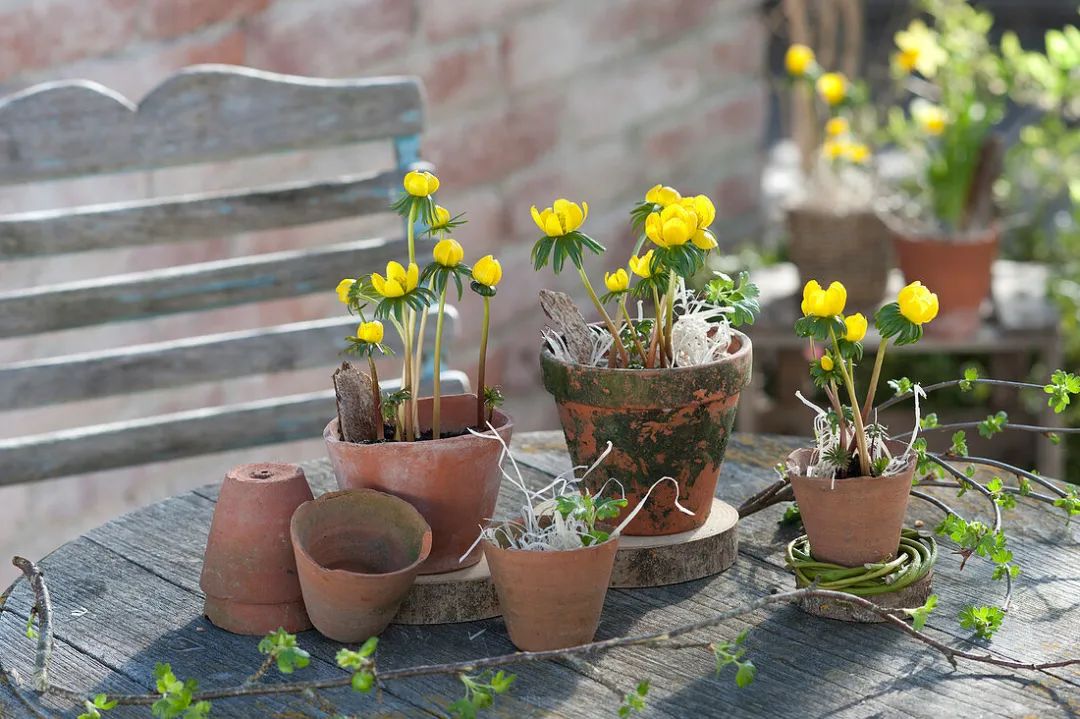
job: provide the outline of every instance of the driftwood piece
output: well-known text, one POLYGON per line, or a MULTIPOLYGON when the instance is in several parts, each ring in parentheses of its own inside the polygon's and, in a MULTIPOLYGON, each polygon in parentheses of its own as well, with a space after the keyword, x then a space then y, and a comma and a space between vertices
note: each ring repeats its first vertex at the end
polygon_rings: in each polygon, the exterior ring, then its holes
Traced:
POLYGON ((335 370, 333 377, 341 439, 348 442, 369 442, 378 439, 378 428, 375 415, 374 398, 371 378, 365 373, 354 367, 349 362, 343 362, 340 368, 335 370))
POLYGON ((545 314, 551 321, 555 330, 561 334, 572 357, 577 363, 586 364, 590 360, 594 343, 593 334, 573 299, 565 293, 546 290, 539 290, 540 304, 545 314))

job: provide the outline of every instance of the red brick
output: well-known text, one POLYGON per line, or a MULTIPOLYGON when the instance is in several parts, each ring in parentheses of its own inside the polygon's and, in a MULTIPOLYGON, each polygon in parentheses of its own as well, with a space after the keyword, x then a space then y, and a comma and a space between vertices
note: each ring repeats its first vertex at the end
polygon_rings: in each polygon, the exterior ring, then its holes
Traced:
POLYGON ((595 24, 594 39, 609 41, 619 38, 632 37, 639 41, 652 42, 669 39, 692 30, 704 24, 710 12, 716 10, 719 4, 714 0, 623 0, 605 8, 602 14, 603 21, 595 24))
POLYGON ((756 146, 761 142, 766 105, 765 91, 754 84, 740 90, 712 97, 671 116, 667 121, 648 128, 642 138, 642 149, 649 165, 680 168, 702 158, 702 147, 710 147, 714 150, 750 143, 756 146))
POLYGON ((750 75, 764 79, 766 60, 766 45, 767 35, 762 18, 756 14, 751 14, 734 24, 718 24, 710 41, 709 52, 702 54, 709 64, 702 69, 712 77, 739 75, 743 76, 750 75))
POLYGON ((498 92, 502 86, 502 75, 498 40, 492 36, 481 36, 465 43, 436 51, 428 56, 420 73, 431 105, 436 106, 475 101, 498 92))
POLYGON ((717 206, 718 216, 723 217, 733 217, 757 210, 759 206, 760 192, 760 178, 757 172, 746 168, 740 172, 725 178, 717 183, 713 196, 717 206))
POLYGON ((423 34, 428 40, 438 42, 453 38, 490 30, 509 18, 534 8, 547 4, 551 4, 552 0, 420 0, 420 12, 423 34))
POLYGON ((374 62, 391 58, 406 49, 411 40, 414 16, 412 3, 401 0, 305 0, 301 3, 279 4, 258 16, 251 24, 248 37, 249 62, 257 67, 287 73, 321 76, 341 76, 360 75, 374 62))
POLYGON ((212 24, 227 21, 231 21, 256 14, 268 8, 271 0, 148 0, 145 4, 143 25, 145 33, 154 37, 175 37, 212 24))

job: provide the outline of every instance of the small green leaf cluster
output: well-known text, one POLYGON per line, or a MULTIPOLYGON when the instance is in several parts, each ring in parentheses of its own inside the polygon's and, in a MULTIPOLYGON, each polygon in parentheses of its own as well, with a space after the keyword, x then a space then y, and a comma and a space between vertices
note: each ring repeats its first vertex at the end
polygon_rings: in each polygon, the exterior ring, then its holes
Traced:
POLYGON ((575 230, 558 237, 545 236, 536 242, 532 250, 531 257, 534 269, 538 271, 551 262, 554 273, 559 274, 562 270, 567 259, 579 270, 583 269, 583 248, 597 255, 602 255, 605 251, 605 247, 594 239, 582 232, 575 230))
POLYGON ((156 690, 162 695, 151 707, 152 715, 158 719, 206 719, 209 715, 212 704, 208 701, 193 702, 193 695, 198 691, 198 682, 192 678, 182 682, 175 676, 169 664, 158 663, 155 667, 156 690))
POLYGON ((489 707, 493 704, 495 695, 506 694, 516 677, 500 670, 495 672, 489 670, 477 675, 458 675, 465 689, 465 695, 451 704, 449 709, 453 716, 459 719, 476 719, 479 710, 489 707))
POLYGON ((967 521, 955 514, 949 514, 938 526, 935 531, 940 535, 946 535, 960 547, 962 555, 969 556, 973 553, 990 560, 995 565, 993 579, 1015 578, 1020 573, 1020 567, 1012 563, 1013 554, 1007 547, 1007 538, 1001 530, 993 531, 988 525, 976 520, 967 521))
POLYGON ((1005 430, 1008 420, 1007 412, 999 411, 995 414, 988 415, 986 419, 978 423, 978 431, 981 436, 988 439, 1005 430))
POLYGON ((778 523, 782 525, 792 525, 801 521, 801 513, 797 503, 792 502, 785 510, 781 518, 778 523))
POLYGON ((920 632, 925 626, 930 614, 933 612, 938 602, 938 596, 935 594, 930 594, 923 606, 916 608, 903 610, 908 616, 912 618, 912 628, 920 632))
POLYGON ((381 405, 384 418, 386 422, 391 424, 395 423, 398 409, 402 404, 411 398, 411 392, 407 389, 401 389, 390 393, 383 397, 381 405))
POLYGON ((730 275, 717 272, 717 276, 706 284, 704 294, 707 301, 713 305, 729 307, 733 310, 728 316, 731 326, 736 327, 752 324, 760 310, 759 298, 760 291, 757 285, 750 281, 748 272, 740 271, 734 280, 730 275))
POLYGON ((471 282, 472 267, 465 263, 459 263, 452 267, 447 267, 436 262, 432 262, 423 269, 420 276, 420 284, 425 284, 429 283, 437 297, 445 291, 450 280, 454 281, 457 293, 457 298, 460 302, 463 295, 463 282, 471 282))
POLYGON ((957 384, 962 391, 967 392, 972 391, 974 384, 979 378, 979 373, 977 367, 970 366, 964 369, 964 378, 957 384))
POLYGON ((933 429, 939 426, 938 414, 932 412, 923 417, 920 421, 920 429, 925 430, 933 429))
POLYGON ((894 390, 894 394, 898 397, 912 392, 914 388, 914 383, 908 377, 903 377, 893 380, 888 380, 887 385, 894 390))
POLYGON ((291 674, 297 669, 306 668, 310 662, 310 654, 299 647, 295 635, 287 633, 282 627, 275 631, 268 634, 260 641, 257 648, 260 653, 272 657, 276 664, 279 671, 283 674, 291 674))
POLYGON ((744 645, 748 635, 749 630, 743 630, 733 642, 716 643, 711 645, 716 663, 716 672, 718 676, 726 666, 732 665, 736 667, 735 683, 740 688, 744 688, 753 682, 756 676, 757 670, 752 661, 743 659, 747 651, 744 645))
POLYGON ((556 497, 556 509, 564 519, 576 519, 584 523, 587 529, 586 533, 582 538, 582 543, 586 546, 602 543, 608 540, 609 533, 596 527, 597 523, 615 519, 629 502, 624 498, 595 498, 586 492, 578 492, 556 497))
POLYGON ((645 700, 650 688, 649 681, 643 680, 637 684, 634 691, 626 694, 621 705, 618 710, 618 716, 623 718, 627 717, 632 713, 643 711, 646 707, 645 700))
MULTIPOLYGON (((986 487, 995 503, 1003 509, 1014 509, 1016 506, 1016 500, 1012 493, 1007 492, 1003 480, 999 477, 995 476, 987 483, 986 487)), ((1030 492, 1030 483, 1028 486, 1030 492)))
POLYGON ((336 654, 336 661, 339 667, 352 672, 351 686, 353 690, 362 693, 369 693, 375 684, 374 668, 375 664, 372 658, 378 644, 378 637, 369 637, 358 650, 350 650, 344 647, 336 654))
POLYGON ((990 640, 1000 627, 1004 618, 1004 612, 1001 608, 993 606, 967 606, 960 612, 960 623, 963 628, 974 630, 979 638, 990 640))
POLYGON ((505 397, 500 386, 489 386, 483 387, 484 404, 489 413, 494 408, 501 406, 505 402, 505 397))
POLYGON ((117 702, 113 700, 109 700, 106 694, 100 692, 91 700, 85 700, 84 705, 85 711, 78 715, 77 719, 101 719, 102 715, 101 712, 111 710, 117 706, 117 702))
POLYGON ((1080 394, 1080 376, 1059 369, 1052 372, 1051 381, 1044 388, 1044 392, 1049 395, 1048 404, 1056 413, 1061 413, 1068 407, 1071 401, 1071 395, 1080 394))
POLYGON ((1074 485, 1068 489, 1068 496, 1056 499, 1053 503, 1054 506, 1063 509, 1069 517, 1080 515, 1080 494, 1074 485))
POLYGON ((952 440, 949 454, 959 457, 967 456, 969 451, 966 439, 966 432, 959 430, 952 435, 952 440))
POLYGON ((794 325, 794 330, 797 336, 804 338, 810 338, 823 342, 829 340, 833 334, 839 337, 846 333, 846 326, 842 317, 838 315, 823 317, 809 315, 799 318, 794 325))

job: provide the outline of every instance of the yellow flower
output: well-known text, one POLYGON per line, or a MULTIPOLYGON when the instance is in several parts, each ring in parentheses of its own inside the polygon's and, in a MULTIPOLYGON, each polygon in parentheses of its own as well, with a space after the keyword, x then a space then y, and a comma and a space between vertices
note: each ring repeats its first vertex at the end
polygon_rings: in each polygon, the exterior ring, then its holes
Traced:
POLYGON ((445 238, 437 243, 433 249, 433 258, 439 264, 445 267, 454 267, 460 263, 465 255, 462 246, 456 240, 449 238, 445 238))
POLYGON ((588 213, 588 206, 586 202, 582 202, 580 206, 576 203, 560 198, 553 203, 553 207, 546 208, 542 212, 537 210, 536 206, 531 207, 531 213, 535 223, 548 237, 560 237, 577 230, 583 223, 588 213))
POLYGON ((438 230, 446 228, 451 218, 451 213, 445 208, 436 204, 434 210, 434 221, 431 227, 432 230, 438 230))
POLYGON ((472 271, 472 276, 475 281, 483 285, 490 287, 495 287, 501 281, 502 275, 502 270, 499 261, 489 254, 483 257, 474 264, 472 271))
POLYGON ((372 344, 378 344, 383 341, 384 333, 384 329, 383 325, 380 321, 376 321, 364 322, 359 325, 356 335, 359 340, 372 344))
POLYGON ((642 278, 647 279, 652 276, 651 264, 653 259, 653 250, 651 249, 642 256, 632 256, 629 261, 629 267, 632 272, 642 278))
POLYGON ((605 272, 604 281, 609 292, 614 293, 625 292, 629 287, 629 276, 625 269, 619 268, 613 273, 609 273, 605 272))
POLYGON ((356 281, 355 279, 344 279, 336 286, 336 291, 339 301, 347 305, 349 301, 349 294, 356 281))
POLYGON ((410 263, 407 270, 399 262, 391 261, 386 264, 386 278, 374 272, 371 279, 374 289, 382 296, 388 298, 395 298, 400 297, 417 288, 419 280, 419 269, 416 263, 410 263))
POLYGON ((645 201, 650 203, 662 205, 662 208, 672 204, 679 203, 682 199, 680 193, 672 187, 657 184, 648 191, 645 196, 645 201))
POLYGON ((895 66, 900 69, 903 73, 908 74, 914 70, 919 58, 919 51, 912 49, 900 50, 894 54, 892 59, 895 66))
POLYGON ((834 367, 834 362, 830 355, 826 354, 821 357, 820 362, 821 368, 825 371, 832 371, 834 367))
POLYGON ((862 341, 866 334, 868 327, 868 319, 860 312, 845 318, 846 332, 844 339, 850 342, 858 342, 862 341))
POLYGON ((824 101, 830 105, 837 105, 845 99, 847 92, 847 80, 843 74, 839 73, 824 73, 818 79, 816 85, 817 92, 824 101))
POLYGON ((440 184, 438 178, 430 172, 411 171, 405 175, 403 182, 404 188, 408 194, 417 197, 425 197, 429 196, 437 191, 440 184))
POLYGON ((914 69, 927 78, 934 78, 938 68, 944 64, 948 58, 946 51, 939 45, 935 33, 927 27, 923 20, 914 20, 909 24, 908 29, 897 32, 894 37, 895 42, 899 50, 896 59, 898 65, 909 72, 914 69))
POLYGON ((835 160, 843 156, 846 148, 846 143, 836 140, 826 140, 822 145, 822 155, 830 160, 835 160))
POLYGON ((943 133, 948 123, 948 113, 941 107, 925 101, 917 101, 912 104, 911 114, 922 131, 928 135, 937 136, 943 133))
POLYGON ((846 288, 839 282, 832 282, 827 290, 823 290, 818 280, 811 280, 805 284, 801 306, 803 314, 807 316, 828 317, 842 314, 847 298, 846 288))
POLYGON ((903 288, 898 294, 898 304, 902 315, 916 325, 921 325, 932 320, 937 316, 939 308, 938 297, 919 281, 915 281, 903 288))
POLYGON ((711 231, 702 229, 696 232, 692 239, 693 244, 700 249, 707 252, 717 247, 718 243, 711 231))
POLYGON ((825 126, 826 135, 830 137, 837 137, 848 134, 850 130, 850 126, 847 119, 840 117, 833 117, 828 120, 825 126))
POLYGON ((843 149, 845 158, 851 162, 857 164, 864 164, 869 158, 871 153, 869 147, 862 143, 847 143, 843 149))
POLYGON ((785 67, 788 73, 795 77, 802 77, 808 72, 815 62, 815 56, 813 50, 807 46, 802 44, 793 44, 788 49, 785 55, 785 67))
POLYGON ((653 212, 646 217, 645 230, 646 235, 651 241, 664 248, 680 246, 691 240, 698 231, 698 216, 694 211, 681 204, 674 204, 666 207, 660 212, 653 212))
POLYGON ((686 207, 694 211, 698 219, 698 229, 705 229, 709 227, 715 219, 716 213, 715 205, 710 198, 705 195, 698 195, 692 198, 687 198, 683 202, 686 207))

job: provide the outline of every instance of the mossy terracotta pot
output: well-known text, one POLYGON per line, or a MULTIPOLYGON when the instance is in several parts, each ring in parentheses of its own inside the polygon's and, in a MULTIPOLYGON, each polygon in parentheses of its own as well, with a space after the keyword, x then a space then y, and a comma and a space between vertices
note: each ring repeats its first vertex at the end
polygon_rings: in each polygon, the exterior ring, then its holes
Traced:
MULTIPOLYGON (((340 440, 336 418, 324 429, 324 438, 335 475, 340 489, 370 488, 395 495, 412 504, 431 526, 433 537, 432 552, 420 570, 423 575, 461 569, 476 564, 483 556, 478 548, 463 561, 459 561, 474 543, 481 527, 493 515, 501 480, 499 465, 502 447, 494 438, 481 438, 468 433, 442 439, 411 442, 350 443, 340 440)), ((441 425, 445 433, 456 433, 476 423, 476 396, 471 394, 442 396, 441 425)), ((511 416, 496 410, 491 423, 505 442, 510 443, 513 426, 511 416)), ((432 399, 426 398, 419 401, 420 426, 426 431, 431 427, 432 399)))
POLYGON ((571 458, 575 464, 589 466, 598 459, 610 441, 614 447, 606 459, 585 481, 590 491, 595 493, 610 477, 620 481, 629 503, 622 516, 639 505, 651 485, 665 476, 677 481, 679 502, 694 513, 691 517, 678 511, 674 505, 676 490, 670 482, 661 483, 647 499, 644 507, 622 532, 627 535, 665 535, 687 531, 703 525, 708 517, 742 389, 751 380, 752 350, 749 338, 734 330, 731 345, 722 360, 703 365, 662 369, 614 369, 573 364, 559 360, 546 348, 540 353, 544 387, 554 396, 571 458))
POLYGON ((221 488, 211 524, 200 582, 205 598, 204 612, 214 625, 231 632, 249 635, 263 635, 280 627, 290 632, 304 631, 312 627, 305 610, 290 538, 290 520, 297 507, 313 497, 301 467, 289 464, 262 463, 238 466, 227 473, 221 488))
POLYGON ((990 296, 993 263, 998 254, 1000 229, 997 224, 962 237, 953 237, 926 235, 918 236, 898 232, 894 233, 894 241, 898 262, 906 282, 920 281, 939 296, 939 316, 923 328, 928 336, 952 339, 965 339, 975 334, 980 326, 982 303, 990 296))
POLYGON ((482 544, 499 600, 500 607, 511 641, 521 651, 544 651, 581 645, 593 641, 598 627, 618 547, 618 536, 601 544, 564 551, 530 551, 504 548, 486 540, 482 544))
POLYGON ((408 503, 394 496, 373 490, 362 489, 329 493, 301 505, 291 519, 291 537, 303 595, 312 623, 326 637, 341 642, 361 642, 380 633, 390 623, 415 580, 420 566, 430 552, 432 541, 431 529, 420 514, 408 503))
MULTIPOLYGON (((889 560, 896 556, 910 495, 915 465, 914 457, 903 472, 885 477, 857 477, 838 479, 805 476, 805 469, 815 450, 807 448, 797 450, 788 456, 789 477, 808 538, 812 556, 819 561, 853 567, 889 560)), ((902 452, 904 447, 896 444, 893 452, 902 452)))

